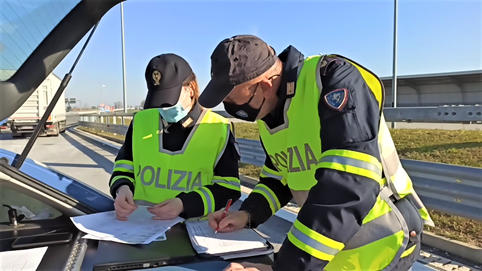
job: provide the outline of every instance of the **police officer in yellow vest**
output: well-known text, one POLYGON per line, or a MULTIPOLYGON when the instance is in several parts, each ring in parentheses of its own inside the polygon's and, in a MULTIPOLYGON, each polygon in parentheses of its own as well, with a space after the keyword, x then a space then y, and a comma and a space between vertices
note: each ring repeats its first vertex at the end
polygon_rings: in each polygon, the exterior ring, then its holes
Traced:
POLYGON ((306 57, 294 47, 290 46, 277 56, 273 48, 257 37, 249 35, 239 35, 222 41, 214 50, 211 56, 211 80, 201 95, 199 102, 202 106, 213 107, 222 102, 227 112, 237 118, 249 121, 257 121, 262 144, 266 154, 266 160, 260 176, 260 181, 243 203, 239 211, 230 212, 223 220, 221 211, 208 215, 211 228, 219 226, 221 232, 235 230, 244 227, 257 227, 293 199, 301 208, 276 258, 272 267, 253 264, 233 264, 224 270, 273 270, 277 271, 332 270, 409 270, 416 259, 420 249, 420 237, 424 223, 433 224, 424 206, 413 189, 411 180, 401 165, 393 142, 383 116, 384 89, 381 81, 376 75, 352 60, 340 55, 318 55, 306 57))
POLYGON ((127 220, 128 216, 140 205, 148 205, 154 219, 172 219, 178 216, 187 218, 204 216, 223 207, 229 199, 236 201, 241 196, 238 164, 239 155, 234 145, 235 141, 234 135, 231 131, 231 125, 227 119, 209 110, 204 109, 198 104, 199 90, 196 78, 189 64, 180 56, 173 54, 162 54, 151 59, 145 72, 148 91, 143 110, 135 114, 126 134, 125 141, 116 158, 112 175, 110 179, 110 191, 115 200, 115 211, 119 220, 127 220))

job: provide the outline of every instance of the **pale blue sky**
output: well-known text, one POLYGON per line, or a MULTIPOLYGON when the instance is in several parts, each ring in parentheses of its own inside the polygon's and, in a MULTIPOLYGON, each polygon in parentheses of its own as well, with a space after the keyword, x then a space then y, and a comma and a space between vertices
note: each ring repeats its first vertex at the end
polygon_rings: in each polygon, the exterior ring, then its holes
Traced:
MULTIPOLYGON (((144 75, 146 65, 153 56, 170 52, 179 54, 189 62, 198 76, 201 87, 205 86, 209 80, 210 58, 213 49, 222 39, 238 34, 256 34, 280 52, 289 45, 295 46, 306 55, 336 53, 351 58, 377 73, 381 77, 392 74, 393 16, 393 0, 363 1, 328 1, 324 0, 310 1, 191 1, 127 0, 124 5, 128 105, 138 105, 147 93, 144 75)), ((482 68, 482 0, 399 0, 398 75, 462 71, 482 68)), ((83 105, 98 105, 100 101, 99 86, 104 85, 102 101, 112 104, 116 101, 122 101, 122 87, 120 19, 120 4, 109 11, 103 18, 83 56, 73 73, 73 77, 66 91, 66 96, 81 100, 83 105)), ((60 78, 69 70, 82 44, 75 48, 54 71, 60 78)))

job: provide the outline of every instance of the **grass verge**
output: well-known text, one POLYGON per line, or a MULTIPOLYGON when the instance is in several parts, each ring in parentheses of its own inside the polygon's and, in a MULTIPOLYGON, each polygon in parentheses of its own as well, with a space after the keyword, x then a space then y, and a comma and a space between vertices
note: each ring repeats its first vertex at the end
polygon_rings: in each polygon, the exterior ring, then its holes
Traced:
MULTIPOLYGON (((407 129, 396 129, 390 132, 397 148, 400 158, 452 164, 464 166, 478 167, 482 167, 482 131, 467 131, 461 130, 453 131, 449 130, 407 129)), ((436 228, 427 228, 427 230, 436 234, 478 246, 482 248, 482 223, 472 220, 460 217, 453 216, 443 213, 433 211, 429 211, 436 225, 436 228)), ((241 138, 259 140, 259 134, 256 124, 246 123, 235 123, 236 137, 241 138)), ((258 178, 261 168, 251 165, 240 163, 240 173, 254 178, 258 178)), ((110 136, 120 140, 124 138, 119 135, 115 136, 85 128, 79 128, 85 131, 93 133, 102 136, 110 136)))

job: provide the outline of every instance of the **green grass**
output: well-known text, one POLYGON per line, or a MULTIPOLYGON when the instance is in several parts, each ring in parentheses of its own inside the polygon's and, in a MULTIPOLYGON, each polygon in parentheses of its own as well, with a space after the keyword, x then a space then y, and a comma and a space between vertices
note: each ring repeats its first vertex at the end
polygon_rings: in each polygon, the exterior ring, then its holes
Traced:
MULTIPOLYGON (((435 162, 452 164, 464 166, 482 167, 482 131, 465 131, 461 130, 453 131, 449 130, 423 129, 396 129, 390 132, 397 148, 400 158, 435 162)), ((462 241, 482 248, 482 223, 472 220, 433 211, 429 211, 436 225, 436 228, 427 228, 428 231, 456 240, 462 241)), ((241 138, 259 140, 259 136, 257 125, 249 123, 235 123, 236 137, 241 138)), ((240 163, 240 173, 257 179, 262 168, 251 165, 240 163)), ((123 139, 122 136, 116 135, 115 139, 123 139)), ((109 135, 106 133, 102 134, 96 133, 100 135, 109 135)))
POLYGON ((79 130, 91 133, 108 139, 112 139, 115 141, 123 141, 125 137, 122 135, 110 133, 104 132, 89 128, 83 127, 78 127, 79 130))

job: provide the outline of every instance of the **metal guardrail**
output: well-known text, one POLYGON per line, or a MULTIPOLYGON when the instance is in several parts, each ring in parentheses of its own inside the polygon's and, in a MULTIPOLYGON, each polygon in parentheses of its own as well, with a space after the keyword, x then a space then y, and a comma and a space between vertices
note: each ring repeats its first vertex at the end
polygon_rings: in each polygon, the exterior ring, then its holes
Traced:
POLYGON ((93 122, 79 121, 78 124, 80 126, 110 133, 121 135, 125 135, 127 132, 128 126, 124 125, 116 124, 109 124, 105 123, 93 122))
MULTIPOLYGON (((415 189, 424 203, 429 209, 457 216, 473 219, 478 221, 482 221, 482 168, 467 167, 438 163, 401 159, 402 165, 412 179, 415 189)), ((241 157, 241 162, 247 164, 258 166, 263 166, 265 159, 265 154, 259 141, 244 139, 237 139, 240 147, 241 157)), ((125 135, 128 126, 121 125, 98 123, 93 122, 79 121, 79 126, 121 135, 125 135)))
MULTIPOLYGON (((482 221, 482 168, 467 167, 438 163, 401 159, 402 165, 412 179, 415 189, 424 203, 429 209, 476 220, 482 221)), ((258 166, 263 166, 265 158, 265 154, 259 141, 243 139, 237 139, 240 147, 241 155, 241 162, 258 166)))
MULTIPOLYGON (((414 107, 384 108, 384 114, 386 122, 417 122, 440 123, 482 123, 482 105, 472 105, 468 106, 462 105, 446 105, 444 106, 420 107, 414 107)), ((103 116, 130 117, 134 114, 131 113, 115 112, 114 113, 92 114, 83 114, 84 116, 99 117, 103 116)), ((215 110, 213 111, 227 118, 232 118, 232 116, 225 111, 221 110, 215 110)))
POLYGON ((393 108, 385 108, 384 113, 385 119, 390 122, 419 122, 442 123, 482 123, 482 106, 478 105, 473 106, 449 106, 427 107, 415 107, 393 108))

